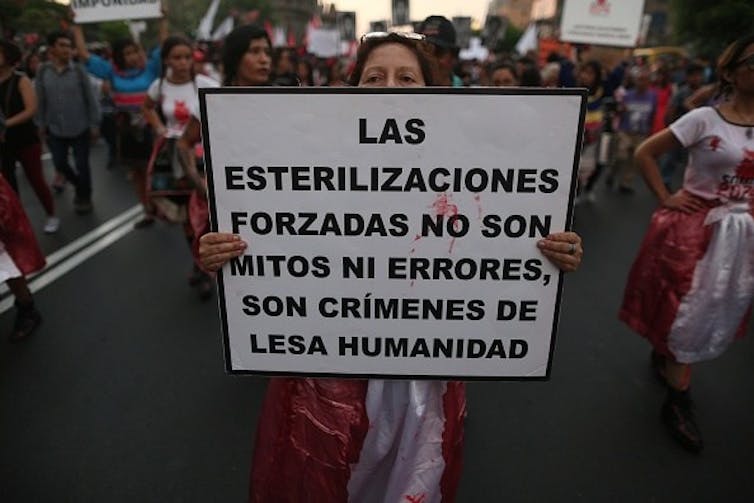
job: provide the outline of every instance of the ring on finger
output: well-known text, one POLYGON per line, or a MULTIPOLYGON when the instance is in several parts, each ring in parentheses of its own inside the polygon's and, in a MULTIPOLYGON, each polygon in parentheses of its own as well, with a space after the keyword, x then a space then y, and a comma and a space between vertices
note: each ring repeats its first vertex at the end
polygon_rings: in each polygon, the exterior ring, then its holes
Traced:
POLYGON ((570 243, 570 246, 567 253, 570 255, 574 255, 576 252, 576 244, 574 243, 570 243))

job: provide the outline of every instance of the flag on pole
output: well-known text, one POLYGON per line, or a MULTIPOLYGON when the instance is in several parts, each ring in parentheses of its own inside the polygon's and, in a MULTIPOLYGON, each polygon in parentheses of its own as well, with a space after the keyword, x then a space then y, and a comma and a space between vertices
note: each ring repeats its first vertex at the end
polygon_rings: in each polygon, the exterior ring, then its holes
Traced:
POLYGON ((215 30, 212 34, 212 40, 217 41, 221 40, 228 36, 232 31, 234 27, 234 19, 232 16, 228 16, 223 21, 215 30))
POLYGON ((201 20, 196 33, 196 38, 199 40, 210 40, 212 35, 212 28, 214 24, 214 20, 219 6, 220 0, 213 0, 204 16, 201 20))
POLYGON ((520 38, 516 45, 516 51, 520 54, 525 54, 531 50, 536 50, 538 46, 538 38, 536 25, 532 23, 527 26, 525 31, 520 38))

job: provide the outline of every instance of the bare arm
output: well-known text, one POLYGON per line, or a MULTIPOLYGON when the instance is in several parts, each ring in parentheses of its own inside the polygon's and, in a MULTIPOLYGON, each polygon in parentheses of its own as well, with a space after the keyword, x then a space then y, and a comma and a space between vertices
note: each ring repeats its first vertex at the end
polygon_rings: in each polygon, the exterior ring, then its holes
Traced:
POLYGON ((671 195, 663 183, 657 160, 661 155, 675 149, 683 147, 670 129, 666 128, 647 139, 637 148, 634 157, 640 169, 646 184, 655 195, 662 206, 690 213, 702 208, 703 204, 696 198, 683 190, 671 195))
POLYGON ((85 63, 89 60, 90 54, 87 48, 84 36, 83 31, 80 25, 73 23, 72 22, 70 28, 73 35, 75 48, 81 61, 85 63))
POLYGON ((162 122, 156 110, 157 104, 148 96, 146 96, 142 107, 142 110, 144 117, 147 122, 160 137, 166 133, 166 127, 162 122))
POLYGON ((162 0, 162 17, 160 18, 158 30, 158 40, 161 47, 163 43, 168 37, 169 35, 168 9, 167 2, 166 0, 162 0))
POLYGON ((206 187, 204 178, 199 172, 196 165, 196 160, 193 150, 194 145, 200 141, 201 135, 200 122, 194 117, 192 117, 183 134, 177 143, 179 161, 185 173, 196 187, 203 195, 206 194, 206 187))
POLYGON ((36 113, 37 109, 37 98, 29 78, 25 76, 21 76, 19 82, 19 90, 23 101, 24 107, 22 111, 6 120, 6 127, 12 127, 26 122, 32 119, 36 113))

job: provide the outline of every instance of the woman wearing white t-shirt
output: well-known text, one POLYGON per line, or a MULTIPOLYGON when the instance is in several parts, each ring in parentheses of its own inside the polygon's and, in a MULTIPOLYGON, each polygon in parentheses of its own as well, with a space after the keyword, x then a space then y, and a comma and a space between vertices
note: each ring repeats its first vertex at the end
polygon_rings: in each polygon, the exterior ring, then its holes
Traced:
MULTIPOLYGON (((187 39, 177 36, 172 36, 167 38, 163 44, 161 53, 163 57, 162 77, 151 84, 144 102, 144 116, 155 132, 158 140, 156 144, 158 148, 166 149, 172 166, 173 178, 190 187, 190 182, 179 161, 175 143, 182 135, 192 116, 192 111, 198 109, 198 89, 204 87, 218 87, 219 83, 204 75, 195 75, 193 71, 193 47, 187 39)), ((192 286, 197 286, 202 300, 210 298, 213 287, 211 279, 195 265, 189 281, 192 286)), ((182 223, 190 249, 193 241, 193 233, 191 225, 186 221, 182 223)), ((188 197, 177 201, 187 205, 188 197)), ((176 198, 170 199, 175 204, 176 198)))
POLYGON ((655 213, 629 277, 619 318, 653 344, 652 363, 668 387, 668 396, 662 408, 662 419, 674 437, 688 450, 699 453, 703 444, 693 413, 688 392, 691 364, 715 358, 724 352, 734 339, 743 335, 754 295, 754 144, 754 39, 753 35, 738 40, 729 46, 719 60, 720 91, 727 99, 717 107, 702 107, 687 114, 667 128, 648 139, 637 150, 635 156, 647 183, 662 205, 655 213), (661 155, 679 147, 688 149, 689 158, 682 189, 673 195, 666 190, 656 161, 661 155))

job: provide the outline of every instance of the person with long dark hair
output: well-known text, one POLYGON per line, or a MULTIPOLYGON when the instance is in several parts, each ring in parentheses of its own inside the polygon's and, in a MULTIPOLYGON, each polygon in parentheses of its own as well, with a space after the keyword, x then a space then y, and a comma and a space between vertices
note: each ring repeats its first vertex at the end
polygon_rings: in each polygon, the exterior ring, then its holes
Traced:
MULTIPOLYGON (((405 495, 423 493, 425 501, 453 501, 460 479, 463 439, 463 423, 466 412, 465 386, 460 382, 407 380, 403 381, 295 378, 272 378, 269 383, 258 426, 251 473, 250 502, 311 501, 321 502, 402 501, 405 495)), ((423 87, 437 84, 437 64, 419 34, 378 34, 364 36, 349 83, 361 87, 423 87)), ((227 261, 244 253, 247 245, 233 234, 209 233, 201 238, 199 252, 202 266, 215 272, 227 261)), ((580 263, 583 250, 579 236, 571 232, 551 235, 542 243, 542 253, 563 270, 575 270, 580 263)))
MULTIPOLYGON (((151 84, 147 92, 143 107, 145 118, 156 135, 155 147, 151 160, 151 176, 147 177, 147 183, 151 183, 150 192, 154 187, 165 192, 177 192, 178 196, 168 197, 159 196, 151 200, 159 210, 179 207, 180 217, 170 217, 182 221, 185 235, 191 250, 193 243, 193 231, 185 209, 189 200, 184 191, 178 190, 180 186, 189 187, 191 181, 181 166, 176 144, 183 134, 192 117, 192 110, 198 109, 198 89, 205 87, 218 87, 219 83, 203 75, 194 73, 193 56, 193 48, 190 41, 180 36, 169 36, 162 45, 162 76, 151 84), (169 172, 155 173, 156 159, 165 159, 169 172), (159 180, 170 180, 172 187, 163 186, 159 180)), ((213 286, 210 278, 195 265, 188 284, 198 287, 200 300, 210 299, 213 286)))
MULTIPOLYGON (((148 88, 161 75, 160 48, 155 48, 147 57, 143 48, 132 39, 120 39, 112 45, 112 62, 88 51, 81 26, 72 23, 71 28, 79 57, 91 74, 110 83, 111 95, 116 108, 116 125, 118 133, 119 157, 127 162, 136 194, 144 209, 145 217, 135 224, 135 228, 144 228, 154 223, 154 209, 147 196, 146 185, 146 165, 152 150, 152 132, 148 127, 141 113, 148 88)), ((168 25, 165 8, 163 2, 163 16, 159 22, 158 39, 161 45, 168 36, 168 25)))
POLYGON ((16 161, 20 163, 37 197, 42 204, 47 215, 44 231, 48 233, 57 232, 61 221, 56 217, 55 205, 52 194, 44 176, 41 158, 42 147, 34 117, 37 111, 37 97, 30 79, 16 70, 22 55, 20 48, 9 41, 0 40, 0 112, 5 118, 5 131, 0 137, 0 162, 2 173, 12 188, 18 193, 18 186, 16 176, 16 161))
POLYGON ((660 207, 655 212, 629 276, 619 318, 652 344, 651 361, 658 375, 668 388, 661 417, 672 436, 687 450, 698 453, 703 447, 702 437, 695 420, 689 392, 692 364, 719 357, 736 338, 744 335, 754 292, 754 35, 739 39, 729 46, 719 59, 720 91, 728 98, 716 107, 702 107, 691 111, 640 145, 634 155, 647 184, 659 201, 660 207), (690 153, 682 190, 671 194, 663 182, 658 165, 660 156, 677 148, 684 148, 690 153))

